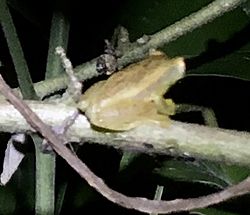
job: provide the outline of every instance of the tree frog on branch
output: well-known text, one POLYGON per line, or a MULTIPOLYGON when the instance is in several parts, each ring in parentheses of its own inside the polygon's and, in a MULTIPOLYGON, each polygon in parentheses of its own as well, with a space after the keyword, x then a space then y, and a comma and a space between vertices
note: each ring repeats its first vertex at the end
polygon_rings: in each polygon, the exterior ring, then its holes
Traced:
POLYGON ((85 113, 91 124, 102 128, 119 131, 128 130, 149 122, 159 124, 164 127, 170 125, 170 120, 169 116, 174 114, 175 110, 175 105, 170 98, 165 100, 163 96, 167 91, 175 82, 183 77, 185 72, 185 64, 183 58, 179 57, 170 59, 163 53, 159 51, 154 51, 145 59, 137 63, 132 64, 125 68, 115 73, 106 80, 98 82, 88 89, 82 96, 78 105, 78 108, 85 113))

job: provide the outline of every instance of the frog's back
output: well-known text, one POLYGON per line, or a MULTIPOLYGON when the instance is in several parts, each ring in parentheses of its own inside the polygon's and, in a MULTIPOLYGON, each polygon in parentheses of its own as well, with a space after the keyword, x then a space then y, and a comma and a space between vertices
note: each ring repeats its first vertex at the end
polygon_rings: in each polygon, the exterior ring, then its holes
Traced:
POLYGON ((108 97, 117 95, 122 96, 123 93, 127 95, 130 94, 135 94, 139 92, 141 87, 142 88, 145 86, 151 84, 148 82, 154 82, 154 70, 163 65, 168 60, 166 56, 166 55, 161 54, 163 55, 153 55, 137 63, 132 64, 125 68, 114 74, 107 80, 103 86, 103 89, 110 89, 105 91, 103 95, 103 96, 108 97))
POLYGON ((131 98, 137 99, 141 99, 145 100, 146 97, 149 101, 154 97, 161 97, 166 91, 171 83, 177 81, 182 76, 184 71, 183 62, 183 58, 168 59, 166 55, 162 53, 158 54, 150 55, 147 58, 137 63, 135 63, 114 74, 105 81, 99 82, 86 91, 83 97, 83 101, 85 99, 84 107, 90 105, 103 106, 105 102, 105 104, 119 102, 124 99, 131 98), (181 69, 178 67, 183 67, 181 69))

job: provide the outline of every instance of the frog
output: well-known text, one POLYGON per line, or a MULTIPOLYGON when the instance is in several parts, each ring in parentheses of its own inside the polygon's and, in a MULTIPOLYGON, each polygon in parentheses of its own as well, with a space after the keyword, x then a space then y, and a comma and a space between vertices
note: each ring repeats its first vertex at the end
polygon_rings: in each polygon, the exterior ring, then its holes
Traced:
POLYGON ((83 112, 93 126, 101 128, 116 131, 124 131, 132 129, 144 124, 153 123, 165 127, 169 126, 170 122, 170 116, 175 113, 176 106, 172 99, 165 99, 164 96, 171 86, 184 76, 185 72, 185 65, 183 57, 176 57, 171 59, 164 53, 160 51, 153 51, 146 58, 136 63, 132 64, 111 75, 108 79, 97 82, 84 92, 77 106, 83 112))

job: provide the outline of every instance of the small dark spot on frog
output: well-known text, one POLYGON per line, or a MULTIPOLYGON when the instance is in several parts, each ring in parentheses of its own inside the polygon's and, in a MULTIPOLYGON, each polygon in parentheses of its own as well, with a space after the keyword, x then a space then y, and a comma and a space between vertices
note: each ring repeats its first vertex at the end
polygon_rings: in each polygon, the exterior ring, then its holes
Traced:
POLYGON ((149 68, 150 69, 151 68, 150 65, 151 67, 150 62, 142 62, 141 64, 144 69, 148 69, 149 68))
POLYGON ((154 103, 154 99, 153 101, 152 99, 148 102, 153 103, 154 103))
POLYGON ((143 143, 143 146, 148 149, 153 149, 155 147, 151 144, 147 143, 143 143))

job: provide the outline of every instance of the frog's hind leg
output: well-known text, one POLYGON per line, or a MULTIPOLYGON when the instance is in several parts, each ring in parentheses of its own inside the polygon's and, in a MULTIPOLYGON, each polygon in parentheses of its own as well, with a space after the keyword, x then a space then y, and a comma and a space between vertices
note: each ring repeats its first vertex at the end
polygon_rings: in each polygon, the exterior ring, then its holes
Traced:
MULTIPOLYGON (((158 111, 158 107, 155 102, 139 102, 135 104, 138 107, 133 110, 133 114, 131 114, 125 118, 123 120, 128 122, 130 128, 139 126, 145 124, 157 124, 161 126, 162 127, 168 127, 170 124, 169 112, 167 110, 165 113, 161 113, 158 111)), ((163 107, 165 108, 168 106, 165 104, 163 104, 163 107)))
POLYGON ((163 127, 165 128, 169 127, 169 126, 171 123, 171 121, 168 115, 165 115, 157 113, 151 113, 149 114, 148 114, 146 119, 142 119, 140 124, 148 124, 146 123, 152 124, 150 123, 156 124, 161 126, 159 127, 163 127))

